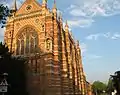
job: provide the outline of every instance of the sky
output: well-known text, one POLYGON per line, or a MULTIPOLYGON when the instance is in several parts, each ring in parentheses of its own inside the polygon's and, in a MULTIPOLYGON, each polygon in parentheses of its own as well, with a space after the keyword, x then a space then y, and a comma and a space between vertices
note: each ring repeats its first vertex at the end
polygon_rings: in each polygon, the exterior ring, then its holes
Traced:
MULTIPOLYGON (((57 7, 58 11, 58 13, 62 13, 63 18, 63 22, 68 21, 69 27, 75 40, 79 40, 80 42, 80 47, 82 51, 82 59, 83 65, 87 80, 91 82, 96 81, 98 80, 103 82, 107 82, 111 74, 114 74, 115 71, 120 70, 120 23, 120 0, 56 0, 57 7)), ((0 0, 0 4, 1 3, 7 4, 10 8, 13 4, 13 0, 0 0)), ((0 29, 0 41, 3 41, 4 31, 4 29, 0 29)), ((51 10, 53 5, 54 0, 48 0, 48 6, 51 10)), ((20 7, 21 5, 25 0, 17 0, 17 6, 20 7)), ((43 1, 41 0, 36 0, 41 3, 43 1)))

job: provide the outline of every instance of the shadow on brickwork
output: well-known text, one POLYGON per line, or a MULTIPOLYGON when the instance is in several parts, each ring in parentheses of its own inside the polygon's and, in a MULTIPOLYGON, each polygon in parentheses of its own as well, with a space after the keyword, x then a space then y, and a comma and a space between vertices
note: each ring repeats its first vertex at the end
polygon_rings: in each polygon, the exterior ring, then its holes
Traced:
MULTIPOLYGON (((10 53, 8 48, 5 44, 1 43, 0 44, 0 81, 1 83, 3 79, 4 81, 4 77, 7 80, 8 84, 8 90, 4 95, 29 95, 27 94, 26 85, 26 60, 23 58, 17 57, 13 57, 11 53, 10 53), (5 73, 9 74, 6 77, 2 74, 5 73)), ((2 95, 4 94, 0 93, 2 95)))

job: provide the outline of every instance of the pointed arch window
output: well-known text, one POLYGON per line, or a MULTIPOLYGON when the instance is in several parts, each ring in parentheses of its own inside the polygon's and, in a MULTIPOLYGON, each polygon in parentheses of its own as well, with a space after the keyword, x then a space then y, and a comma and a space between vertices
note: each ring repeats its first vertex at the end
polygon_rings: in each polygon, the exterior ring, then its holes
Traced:
POLYGON ((17 44, 16 54, 19 55, 24 55, 33 53, 37 52, 38 38, 37 31, 36 33, 35 29, 28 27, 26 28, 24 28, 21 32, 20 30, 16 43, 17 41, 16 45, 17 44))
POLYGON ((17 39, 17 45, 16 54, 19 55, 20 49, 20 39, 17 39))
POLYGON ((29 34, 27 32, 26 37, 26 42, 25 47, 26 45, 25 49, 25 53, 28 54, 29 53, 29 49, 30 41, 29 42, 30 38, 29 40, 29 34))
POLYGON ((52 49, 52 41, 48 38, 46 41, 46 50, 48 50, 48 51, 52 49))
POLYGON ((21 55, 25 54, 24 53, 24 39, 22 39, 21 42, 21 55))

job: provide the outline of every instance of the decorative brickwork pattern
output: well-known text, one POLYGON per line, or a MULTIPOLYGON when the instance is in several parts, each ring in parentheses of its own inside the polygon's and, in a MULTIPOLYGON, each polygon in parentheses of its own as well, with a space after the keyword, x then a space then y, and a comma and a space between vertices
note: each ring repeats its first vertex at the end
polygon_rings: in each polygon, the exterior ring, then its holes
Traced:
POLYGON ((87 82, 86 83, 86 78, 84 74, 82 63, 81 52, 79 45, 79 42, 75 42, 72 36, 69 31, 69 27, 66 21, 65 29, 63 29, 63 24, 61 15, 57 17, 57 8, 55 2, 52 11, 47 8, 47 0, 43 0, 43 4, 39 4, 36 0, 26 0, 20 8, 13 13, 13 16, 8 18, 7 23, 4 39, 5 43, 7 44, 10 49, 10 50, 14 52, 14 55, 18 55, 26 57, 29 60, 28 65, 27 75, 28 81, 28 86, 27 84, 29 95, 89 95, 88 92, 90 93, 91 89, 87 82))

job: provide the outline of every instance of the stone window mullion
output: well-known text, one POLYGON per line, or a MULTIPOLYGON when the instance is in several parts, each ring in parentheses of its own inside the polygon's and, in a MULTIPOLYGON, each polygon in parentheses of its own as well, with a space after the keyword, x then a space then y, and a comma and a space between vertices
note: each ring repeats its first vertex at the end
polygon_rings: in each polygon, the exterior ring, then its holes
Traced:
POLYGON ((20 43, 19 54, 20 56, 21 54, 21 39, 19 39, 20 43))
POLYGON ((29 41, 29 55, 31 52, 31 36, 30 34, 29 41))
POLYGON ((24 54, 26 54, 26 36, 25 34, 24 43, 24 54))

